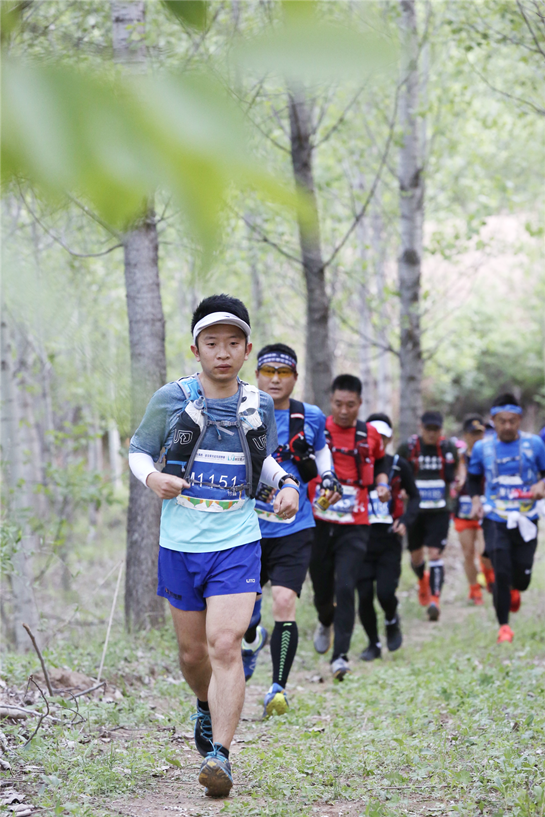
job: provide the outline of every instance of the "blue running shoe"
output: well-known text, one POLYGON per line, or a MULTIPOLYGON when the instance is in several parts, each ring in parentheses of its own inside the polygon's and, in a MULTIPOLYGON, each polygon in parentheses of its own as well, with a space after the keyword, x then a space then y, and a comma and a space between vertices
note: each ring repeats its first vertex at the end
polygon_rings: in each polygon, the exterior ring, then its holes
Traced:
POLYGON ((243 638, 242 643, 242 657, 245 679, 247 682, 252 676, 256 667, 258 654, 266 644, 268 639, 268 632, 262 625, 258 625, 256 629, 256 637, 255 642, 250 646, 243 638))
POLYGON ((200 708, 197 703, 197 712, 191 716, 191 720, 195 722, 194 735, 194 739, 196 747, 201 756, 206 757, 213 749, 213 744, 212 725, 210 712, 200 708))
POLYGON ((233 785, 233 781, 230 764, 229 760, 219 751, 219 744, 214 744, 212 749, 206 756, 201 766, 198 780, 201 785, 205 786, 205 795, 211 797, 227 797, 233 785))
POLYGON ((274 715, 282 715, 286 713, 289 707, 287 695, 284 689, 279 684, 274 683, 269 690, 264 699, 264 709, 263 718, 265 719, 274 715))

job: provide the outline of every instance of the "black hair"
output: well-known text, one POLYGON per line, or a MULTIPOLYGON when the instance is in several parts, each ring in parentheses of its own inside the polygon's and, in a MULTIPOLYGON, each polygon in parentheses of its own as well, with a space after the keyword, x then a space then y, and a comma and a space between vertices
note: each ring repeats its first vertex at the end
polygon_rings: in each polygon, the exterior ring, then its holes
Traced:
POLYGON ((366 420, 366 424, 375 421, 380 421, 384 422, 391 428, 393 428, 392 423, 388 415, 384 413, 371 413, 366 420))
POLYGON ((191 332, 199 321, 206 316, 215 312, 229 312, 244 321, 250 326, 250 320, 248 310, 242 301, 237 298, 224 294, 210 296, 202 300, 194 311, 191 324, 191 332))
POLYGON ((520 406, 519 402, 515 396, 511 393, 504 393, 497 396, 493 402, 492 407, 502 406, 507 405, 511 405, 520 406))
POLYGON ((264 346, 258 353, 257 356, 258 359, 263 355, 275 352, 283 353, 292 357, 297 364, 297 354, 292 348, 285 344, 281 343, 275 343, 264 346))
POLYGON ((335 378, 331 386, 331 390, 332 394, 335 390, 354 392, 360 397, 362 392, 362 384, 360 379, 354 375, 346 374, 341 374, 335 378))

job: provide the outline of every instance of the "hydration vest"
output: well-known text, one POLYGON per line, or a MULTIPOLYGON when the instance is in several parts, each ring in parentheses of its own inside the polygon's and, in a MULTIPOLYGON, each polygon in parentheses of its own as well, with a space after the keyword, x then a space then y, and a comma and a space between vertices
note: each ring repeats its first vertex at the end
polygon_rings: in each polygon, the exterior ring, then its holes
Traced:
POLYGON ((325 434, 327 443, 333 455, 339 453, 355 458, 358 474, 358 480, 346 479, 340 481, 347 486, 357 485, 362 488, 365 488, 372 485, 374 481, 374 461, 370 456, 368 438, 367 425, 368 424, 358 419, 355 428, 354 448, 349 449, 336 447, 333 442, 331 434, 326 425, 325 434))
MULTIPOLYGON (((455 465, 454 460, 450 462, 446 460, 447 455, 446 448, 447 438, 441 437, 437 444, 437 455, 441 463, 440 474, 440 478, 447 483, 453 482, 455 475, 455 465)), ((408 439, 409 453, 408 461, 412 464, 415 478, 417 476, 420 466, 419 457, 421 453, 421 444, 419 435, 413 435, 408 439)))
POLYGON ((539 480, 540 476, 535 460, 535 456, 531 443, 532 434, 525 432, 519 432, 518 447, 518 452, 516 456, 498 460, 496 445, 497 434, 491 435, 483 439, 483 460, 486 483, 486 498, 494 503, 494 510, 502 517, 511 510, 519 510, 523 513, 533 512, 535 505, 535 500, 530 498, 519 498, 519 491, 523 491, 539 480), (504 475, 499 474, 498 462, 518 461, 518 474, 504 475))
MULTIPOLYGON (((216 424, 207 416, 205 409, 206 405, 197 374, 176 381, 188 402, 174 426, 174 435, 170 446, 166 454, 166 464, 162 472, 189 480, 194 461, 207 430, 216 424)), ((259 389, 238 379, 238 397, 236 427, 238 431, 244 457, 246 472, 246 483, 231 487, 232 493, 244 491, 249 498, 255 498, 263 464, 267 456, 267 429, 263 423, 258 410, 260 404, 259 389)))
POLYGON ((317 477, 318 473, 315 457, 314 447, 306 440, 304 428, 305 418, 305 410, 304 403, 290 398, 289 405, 289 441, 287 445, 279 445, 273 455, 277 462, 281 463, 290 460, 294 462, 303 481, 308 482, 317 477))

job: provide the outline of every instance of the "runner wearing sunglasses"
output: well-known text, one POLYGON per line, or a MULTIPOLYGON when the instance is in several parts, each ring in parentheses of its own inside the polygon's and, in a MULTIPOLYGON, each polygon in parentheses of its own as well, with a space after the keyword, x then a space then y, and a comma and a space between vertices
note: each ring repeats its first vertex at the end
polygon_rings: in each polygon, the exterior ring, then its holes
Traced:
MULTIPOLYGON (((340 498, 342 490, 333 471, 332 457, 325 438, 325 416, 317 406, 295 400, 291 397, 298 379, 296 352, 285 344, 279 343, 266 346, 258 353, 256 376, 259 389, 273 398, 279 446, 273 455, 286 471, 299 480, 299 511, 294 518, 284 518, 275 511, 273 504, 275 491, 263 483, 258 490, 256 506, 262 538, 261 585, 271 582, 272 590, 274 626, 270 643, 272 662, 272 684, 264 699, 264 717, 286 712, 288 705, 286 686, 298 645, 298 630, 296 620, 296 601, 300 594, 309 564, 315 523, 307 492, 307 483, 319 474, 326 485, 334 492, 333 500, 340 498)), ((254 672, 258 653, 266 643, 267 635, 265 628, 260 625, 261 613, 261 598, 256 601, 251 623, 243 642, 243 660, 247 681, 254 672)))

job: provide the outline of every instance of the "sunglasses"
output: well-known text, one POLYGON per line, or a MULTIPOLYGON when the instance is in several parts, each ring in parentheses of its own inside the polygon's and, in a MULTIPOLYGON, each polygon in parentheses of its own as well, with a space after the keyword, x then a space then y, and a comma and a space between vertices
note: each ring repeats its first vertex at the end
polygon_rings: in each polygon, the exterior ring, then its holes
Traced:
POLYGON ((274 378, 275 374, 281 379, 286 378, 294 374, 294 370, 288 367, 283 367, 277 368, 268 365, 264 365, 258 370, 260 374, 268 378, 274 378))

